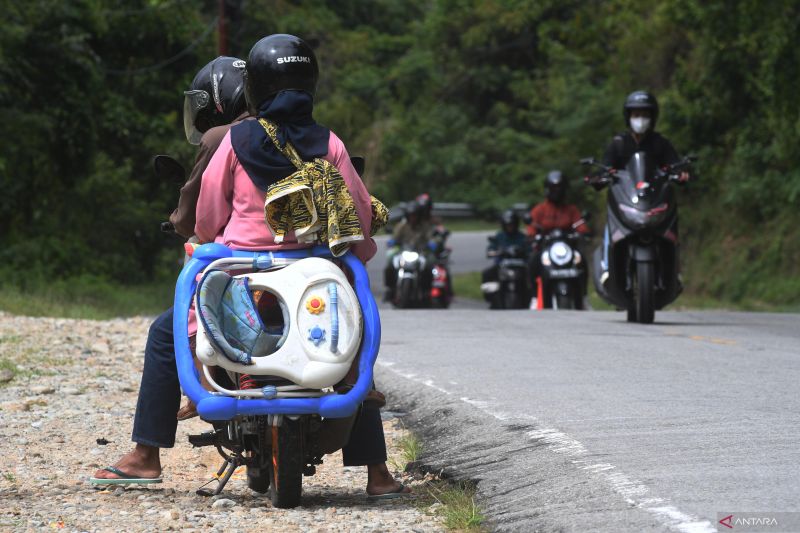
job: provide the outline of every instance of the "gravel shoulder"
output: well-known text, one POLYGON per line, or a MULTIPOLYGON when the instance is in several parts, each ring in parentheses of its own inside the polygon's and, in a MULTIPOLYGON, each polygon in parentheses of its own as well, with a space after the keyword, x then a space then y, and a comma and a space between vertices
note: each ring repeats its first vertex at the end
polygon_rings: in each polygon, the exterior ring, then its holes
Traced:
MULTIPOLYGON (((213 498, 197 496, 194 491, 213 476, 222 459, 210 448, 192 449, 186 435, 203 431, 209 426, 198 419, 180 423, 176 447, 162 453, 164 483, 156 488, 113 488, 99 491, 85 482, 95 469, 107 466, 131 448, 130 433, 141 371, 143 350, 150 319, 145 317, 99 321, 20 317, 0 312, 0 455, 0 531, 31 531, 61 529, 68 531, 245 531, 249 530, 312 531, 445 531, 440 519, 428 508, 422 495, 424 480, 403 479, 415 489, 415 497, 373 503, 365 500, 366 468, 342 467, 340 454, 328 456, 314 477, 304 479, 303 506, 289 511, 272 508, 267 498, 247 489, 243 471, 236 473, 221 496, 213 498), (107 445, 97 445, 100 438, 110 441, 107 445), (15 365, 14 378, 7 368, 15 365)), ((401 463, 398 442, 405 432, 396 418, 384 422, 391 465, 401 463)))

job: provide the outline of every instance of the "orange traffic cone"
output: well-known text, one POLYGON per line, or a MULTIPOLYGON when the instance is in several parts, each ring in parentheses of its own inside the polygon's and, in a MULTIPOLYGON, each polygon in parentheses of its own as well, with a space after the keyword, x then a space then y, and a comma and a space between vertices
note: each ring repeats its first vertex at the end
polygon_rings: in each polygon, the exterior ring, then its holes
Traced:
POLYGON ((536 310, 543 310, 543 287, 542 280, 540 276, 536 277, 537 289, 537 295, 536 310))

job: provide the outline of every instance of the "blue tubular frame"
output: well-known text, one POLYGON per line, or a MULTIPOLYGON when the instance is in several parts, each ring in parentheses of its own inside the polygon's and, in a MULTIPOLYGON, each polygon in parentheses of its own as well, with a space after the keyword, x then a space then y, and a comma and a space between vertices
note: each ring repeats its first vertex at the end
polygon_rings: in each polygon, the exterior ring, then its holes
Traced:
POLYGON ((251 252, 236 251, 220 244, 207 244, 199 247, 194 251, 192 258, 183 268, 177 280, 174 304, 173 329, 177 368, 182 389, 196 405, 199 415, 205 420, 229 420, 240 415, 285 414, 289 415, 318 414, 324 417, 340 418, 352 415, 366 396, 373 383, 373 367, 379 351, 381 331, 380 319, 376 303, 371 293, 367 271, 359 259, 349 252, 341 257, 354 276, 356 294, 360 304, 363 317, 363 330, 359 366, 359 377, 352 389, 345 394, 334 394, 316 398, 237 399, 233 397, 212 394, 201 385, 197 371, 193 362, 187 333, 189 310, 197 285, 196 276, 214 260, 230 257, 250 258, 261 265, 268 264, 273 258, 298 259, 310 257, 332 257, 330 249, 324 246, 298 250, 251 252))

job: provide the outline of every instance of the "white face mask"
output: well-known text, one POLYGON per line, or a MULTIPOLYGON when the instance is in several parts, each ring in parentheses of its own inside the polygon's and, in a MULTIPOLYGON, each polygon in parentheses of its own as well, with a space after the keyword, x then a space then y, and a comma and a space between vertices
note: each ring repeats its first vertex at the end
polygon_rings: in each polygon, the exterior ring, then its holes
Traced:
POLYGON ((630 119, 631 128, 634 132, 638 134, 642 134, 648 130, 650 126, 650 118, 642 117, 635 117, 630 119))

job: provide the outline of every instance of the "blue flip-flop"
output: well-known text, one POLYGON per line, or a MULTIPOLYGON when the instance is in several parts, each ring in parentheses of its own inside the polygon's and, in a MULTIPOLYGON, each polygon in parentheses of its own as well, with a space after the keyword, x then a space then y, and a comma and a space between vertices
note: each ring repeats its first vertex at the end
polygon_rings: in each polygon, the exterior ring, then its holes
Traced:
POLYGON ((155 478, 147 478, 131 475, 124 472, 113 466, 110 466, 103 469, 120 477, 116 478, 99 478, 91 477, 88 482, 93 485, 112 485, 135 484, 143 484, 141 485, 162 483, 163 481, 161 477, 155 478))
POLYGON ((368 495, 367 498, 368 501, 376 501, 393 499, 407 497, 413 494, 410 492, 404 492, 406 488, 404 484, 400 484, 400 486, 395 490, 391 492, 383 494, 373 495, 368 495))

